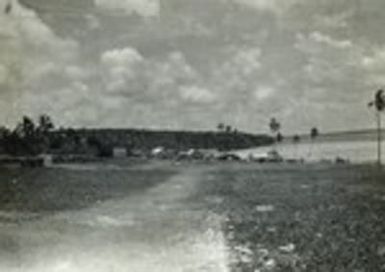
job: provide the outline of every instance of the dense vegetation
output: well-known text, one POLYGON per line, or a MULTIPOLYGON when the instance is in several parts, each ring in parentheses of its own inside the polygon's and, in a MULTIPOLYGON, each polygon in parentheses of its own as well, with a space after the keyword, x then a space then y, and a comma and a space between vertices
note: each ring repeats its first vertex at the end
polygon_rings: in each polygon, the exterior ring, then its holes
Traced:
POLYGON ((5 128, 1 128, 0 139, 0 152, 12 155, 37 155, 45 152, 63 154, 80 154, 104 156, 110 156, 114 147, 118 147, 125 148, 129 151, 141 151, 146 152, 156 147, 161 146, 168 149, 181 150, 192 149, 215 149, 224 150, 248 148, 271 144, 274 140, 266 135, 255 135, 239 132, 236 130, 224 130, 213 132, 169 131, 160 131, 125 129, 55 129, 54 125, 50 117, 46 115, 41 115, 36 122, 28 117, 23 117, 22 121, 12 130, 5 128))
POLYGON ((52 137, 55 148, 62 149, 67 141, 68 134, 72 135, 76 142, 85 144, 87 146, 94 147, 98 150, 106 152, 114 146, 125 147, 131 150, 140 150, 147 151, 159 146, 161 146, 169 149, 184 150, 192 148, 199 149, 214 149, 225 150, 247 148, 270 144, 274 141, 268 136, 262 135, 255 135, 237 132, 202 132, 180 131, 157 131, 145 130, 123 129, 84 129, 82 130, 72 130, 56 131, 52 133, 52 137))

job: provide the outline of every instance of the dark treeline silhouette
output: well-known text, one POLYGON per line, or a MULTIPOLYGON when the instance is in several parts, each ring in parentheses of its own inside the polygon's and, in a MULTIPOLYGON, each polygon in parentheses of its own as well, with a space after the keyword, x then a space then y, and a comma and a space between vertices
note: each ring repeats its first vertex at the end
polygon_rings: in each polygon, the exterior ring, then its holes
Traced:
POLYGON ((202 132, 180 131, 158 131, 146 130, 124 129, 83 129, 79 130, 69 130, 55 131, 52 133, 53 143, 52 147, 61 150, 66 150, 65 146, 68 142, 68 135, 70 133, 77 143, 75 145, 81 145, 95 148, 100 153, 98 154, 108 156, 113 147, 123 147, 129 150, 140 150, 147 151, 160 146, 169 149, 181 150, 192 149, 212 149, 225 150, 249 148, 259 146, 272 144, 273 141, 271 137, 264 135, 255 135, 238 132, 202 132), (67 140, 58 140, 59 139, 67 139, 67 140))
POLYGON ((45 152, 49 150, 50 133, 54 128, 51 118, 47 115, 41 115, 36 122, 32 119, 26 116, 25 115, 22 119, 13 130, 8 129, 4 127, 0 129, 0 143, 1 147, 0 150, 3 150, 4 153, 12 155, 35 155, 40 154, 45 152))
POLYGON ((0 128, 0 151, 6 154, 19 156, 26 155, 36 155, 44 153, 61 154, 81 154, 107 157, 112 155, 113 149, 117 147, 124 148, 129 151, 139 150, 146 152, 159 146, 169 149, 181 150, 192 149, 212 149, 225 150, 240 149, 272 144, 274 139, 266 135, 255 135, 241 132, 224 125, 219 131, 211 132, 173 131, 126 129, 81 129, 63 128, 55 129, 54 125, 51 119, 48 115, 41 115, 36 121, 26 116, 22 118, 22 121, 12 130, 5 128, 0 128))

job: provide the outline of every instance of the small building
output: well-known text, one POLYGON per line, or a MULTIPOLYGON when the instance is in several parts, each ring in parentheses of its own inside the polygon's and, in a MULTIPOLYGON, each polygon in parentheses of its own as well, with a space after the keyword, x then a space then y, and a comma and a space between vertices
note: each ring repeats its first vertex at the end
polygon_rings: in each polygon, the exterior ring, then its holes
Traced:
POLYGON ((41 160, 42 160, 42 165, 45 167, 52 167, 53 163, 53 155, 49 154, 42 154, 37 157, 41 160))
POLYGON ((114 158, 124 158, 128 156, 128 153, 126 148, 124 147, 114 147, 112 150, 112 154, 114 158))
POLYGON ((186 151, 180 151, 177 155, 177 159, 180 160, 199 160, 204 159, 204 154, 198 150, 194 149, 190 149, 186 151))
POLYGON ((242 159, 238 154, 234 153, 226 152, 228 153, 224 153, 220 155, 217 159, 221 161, 241 161, 242 159))
POLYGON ((157 147, 156 147, 151 150, 151 155, 154 156, 158 156, 164 153, 165 152, 165 148, 161 146, 157 147))

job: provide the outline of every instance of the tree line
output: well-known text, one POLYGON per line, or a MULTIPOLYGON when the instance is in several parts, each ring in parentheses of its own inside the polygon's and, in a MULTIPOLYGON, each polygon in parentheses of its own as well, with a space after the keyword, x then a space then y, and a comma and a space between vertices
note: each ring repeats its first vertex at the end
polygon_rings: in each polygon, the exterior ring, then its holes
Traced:
POLYGON ((44 114, 40 116, 35 120, 25 115, 20 122, 12 130, 4 127, 0 128, 0 152, 15 156, 36 155, 44 153, 61 154, 79 154, 92 155, 104 157, 112 156, 114 147, 125 148, 129 151, 140 150, 146 152, 153 148, 161 146, 165 148, 178 150, 195 149, 212 149, 225 150, 251 148, 259 146, 273 144, 273 139, 267 135, 257 135, 241 132, 227 125, 218 125, 217 131, 165 131, 159 130, 155 131, 142 129, 88 129, 56 128, 50 116, 44 114))
POLYGON ((5 127, 0 127, 0 143, 4 153, 15 155, 35 155, 43 153, 47 151, 49 147, 49 133, 54 129, 54 125, 50 117, 46 114, 39 116, 37 120, 35 121, 31 118, 27 116, 24 116, 14 129, 9 129, 5 127))

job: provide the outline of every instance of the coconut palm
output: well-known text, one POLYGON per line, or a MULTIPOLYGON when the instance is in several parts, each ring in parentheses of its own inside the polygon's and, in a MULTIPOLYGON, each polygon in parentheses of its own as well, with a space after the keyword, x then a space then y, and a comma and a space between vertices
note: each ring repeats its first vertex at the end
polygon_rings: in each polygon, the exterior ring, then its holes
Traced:
POLYGON ((374 107, 375 111, 376 111, 377 129, 377 157, 378 165, 380 165, 381 167, 382 161, 381 162, 382 158, 381 159, 382 153, 381 147, 382 140, 381 121, 381 114, 385 109, 385 96, 384 91, 381 89, 375 93, 374 100, 369 103, 368 106, 370 107, 374 107))
POLYGON ((45 114, 41 115, 40 115, 38 119, 38 127, 39 131, 43 133, 47 133, 54 128, 53 121, 52 123, 51 117, 45 114))
POLYGON ((225 127, 225 131, 226 133, 230 133, 232 131, 232 127, 230 125, 226 125, 225 127))
POLYGON ((312 129, 311 127, 310 133, 310 137, 311 143, 309 147, 309 152, 308 156, 311 157, 312 157, 313 152, 314 148, 314 141, 319 135, 319 131, 317 127, 313 127, 312 129))
POLYGON ((217 125, 217 129, 219 132, 223 132, 225 127, 225 124, 221 122, 222 123, 218 123, 217 125))
POLYGON ((275 119, 277 118, 271 118, 269 125, 271 132, 274 134, 279 132, 281 127, 280 123, 275 119))
POLYGON ((310 136, 312 140, 316 139, 319 135, 319 131, 317 127, 313 127, 310 132, 310 136))

